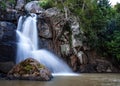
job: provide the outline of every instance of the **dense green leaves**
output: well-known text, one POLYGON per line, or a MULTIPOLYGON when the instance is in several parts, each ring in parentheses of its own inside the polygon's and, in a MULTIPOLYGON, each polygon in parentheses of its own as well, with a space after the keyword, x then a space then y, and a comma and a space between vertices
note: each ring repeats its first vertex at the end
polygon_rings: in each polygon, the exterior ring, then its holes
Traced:
POLYGON ((117 3, 115 6, 117 13, 120 13, 120 3, 117 3))
POLYGON ((6 9, 6 5, 5 1, 0 1, 0 8, 5 9, 6 9))
POLYGON ((40 0, 40 2, 39 3, 42 8, 46 9, 54 6, 53 4, 53 0, 40 0))
POLYGON ((113 36, 110 42, 107 42, 108 50, 109 54, 110 53, 119 60, 120 60, 120 32, 119 31, 115 31, 113 34, 113 36))
POLYGON ((82 31, 83 29, 84 34, 87 38, 87 41, 92 50, 93 49, 94 49, 103 55, 107 57, 111 56, 111 57, 115 58, 120 59, 120 4, 118 3, 115 7, 111 7, 109 0, 56 0, 57 4, 56 6, 60 7, 62 10, 65 7, 67 7, 71 13, 79 17, 80 23, 79 21, 82 31))
POLYGON ((6 9, 7 5, 12 6, 10 7, 14 7, 14 6, 16 2, 15 0, 7 0, 9 1, 4 0, 0 0, 0 8, 4 10, 6 9))

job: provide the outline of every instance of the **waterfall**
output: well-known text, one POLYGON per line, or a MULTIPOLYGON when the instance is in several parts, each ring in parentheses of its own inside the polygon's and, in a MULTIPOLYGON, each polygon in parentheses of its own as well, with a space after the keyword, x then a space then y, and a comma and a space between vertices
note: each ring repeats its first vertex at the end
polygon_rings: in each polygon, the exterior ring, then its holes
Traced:
POLYGON ((24 16, 19 18, 17 30, 16 31, 18 39, 17 52, 16 64, 17 63, 18 63, 26 59, 27 58, 31 57, 37 60, 42 64, 43 64, 47 67, 54 73, 68 73, 72 72, 70 68, 68 67, 66 63, 62 61, 62 60, 52 53, 44 49, 39 49, 38 46, 38 40, 37 27, 36 22, 37 24, 37 15, 32 13, 28 16, 24 16))
POLYGON ((19 22, 18 20, 18 24, 17 31, 16 30, 18 37, 18 41, 17 56, 16 63, 21 62, 21 61, 27 59, 25 58, 31 57, 31 51, 37 50, 38 48, 38 43, 37 45, 38 41, 37 38, 37 34, 36 19, 37 15, 36 14, 32 14, 25 19, 26 20, 22 19, 25 17, 20 17, 19 22))

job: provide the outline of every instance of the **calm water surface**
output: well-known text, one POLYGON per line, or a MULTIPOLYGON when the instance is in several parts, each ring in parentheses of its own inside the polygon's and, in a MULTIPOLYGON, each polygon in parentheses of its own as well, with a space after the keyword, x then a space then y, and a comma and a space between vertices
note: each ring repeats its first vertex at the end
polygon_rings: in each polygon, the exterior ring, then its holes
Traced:
POLYGON ((6 80, 0 80, 0 86, 120 86, 120 74, 81 74, 77 76, 61 76, 63 75, 59 76, 54 76, 54 78, 50 81, 27 81, 19 80, 21 81, 6 80))

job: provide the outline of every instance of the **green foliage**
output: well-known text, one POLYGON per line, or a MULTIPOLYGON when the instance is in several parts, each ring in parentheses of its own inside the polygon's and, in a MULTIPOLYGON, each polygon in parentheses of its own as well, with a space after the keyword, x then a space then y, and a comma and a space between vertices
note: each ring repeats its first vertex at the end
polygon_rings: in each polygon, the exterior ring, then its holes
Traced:
POLYGON ((115 6, 117 13, 120 13, 120 3, 117 3, 115 6))
POLYGON ((116 57, 119 61, 120 59, 120 31, 114 31, 112 38, 110 42, 107 42, 108 52, 114 56, 112 57, 116 57))
POLYGON ((5 1, 0 1, 0 7, 5 10, 6 9, 6 5, 5 1))
POLYGON ((71 13, 79 17, 80 23, 79 21, 82 31, 83 29, 84 34, 87 38, 87 41, 90 47, 93 49, 97 50, 98 52, 103 54, 104 56, 109 57, 109 55, 114 58, 120 59, 120 43, 119 45, 120 39, 120 6, 119 2, 115 7, 116 8, 111 7, 109 0, 63 0, 56 0, 57 4, 56 6, 63 10, 64 12, 64 7, 67 7, 71 13))
POLYGON ((11 0, 7 1, 6 0, 2 0, 1 2, 0 0, 0 6, 4 11, 6 9, 7 5, 8 3, 9 5, 14 7, 14 6, 16 2, 15 0, 11 0))
POLYGON ((14 4, 15 4, 16 1, 14 0, 9 0, 9 3, 14 4))
POLYGON ((25 66, 24 65, 24 70, 29 72, 29 71, 33 69, 33 66, 29 64, 25 66))
POLYGON ((39 69, 41 69, 45 68, 45 66, 41 64, 39 64, 37 65, 39 69))
POLYGON ((39 4, 41 7, 45 9, 53 7, 53 1, 51 0, 40 0, 39 4))
POLYGON ((108 56, 111 55, 112 55, 113 58, 118 58, 116 59, 120 60, 120 10, 119 12, 120 5, 118 4, 117 4, 114 9, 113 12, 114 12, 114 16, 111 16, 112 20, 111 19, 111 23, 108 28, 109 28, 107 33, 106 36, 107 40, 108 39, 105 43, 106 44, 106 48, 107 52, 106 52, 108 56))

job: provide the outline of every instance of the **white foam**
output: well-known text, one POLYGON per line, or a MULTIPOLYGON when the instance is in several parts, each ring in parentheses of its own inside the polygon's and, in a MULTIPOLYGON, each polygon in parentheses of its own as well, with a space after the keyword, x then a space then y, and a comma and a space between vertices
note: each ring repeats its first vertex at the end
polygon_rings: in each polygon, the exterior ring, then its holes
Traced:
POLYGON ((53 76, 80 76, 80 74, 74 73, 52 73, 53 76))
POLYGON ((38 49, 38 35, 36 23, 37 23, 37 15, 33 13, 31 13, 30 16, 24 16, 27 18, 23 21, 22 17, 20 17, 20 19, 18 23, 18 27, 16 33, 17 31, 18 39, 19 43, 18 41, 17 52, 16 64, 17 63, 18 63, 30 57, 35 59, 39 61, 42 64, 49 68, 50 71, 51 69, 52 73, 59 73, 55 75, 73 75, 71 74, 66 74, 68 73, 72 73, 72 71, 65 62, 61 59, 57 57, 57 56, 50 52, 44 49, 38 49), (64 74, 61 74, 62 73, 64 74))

